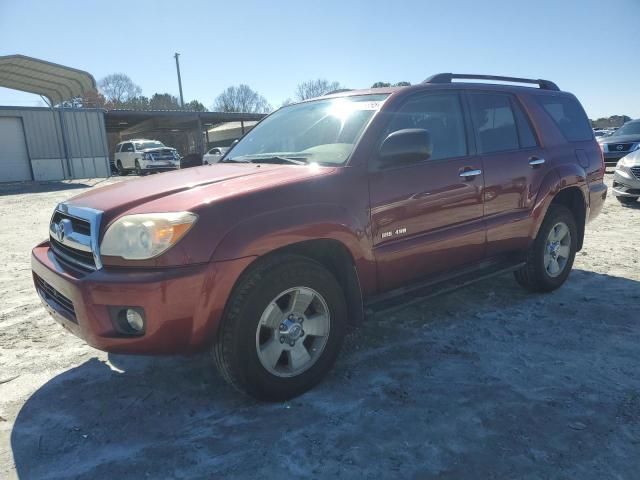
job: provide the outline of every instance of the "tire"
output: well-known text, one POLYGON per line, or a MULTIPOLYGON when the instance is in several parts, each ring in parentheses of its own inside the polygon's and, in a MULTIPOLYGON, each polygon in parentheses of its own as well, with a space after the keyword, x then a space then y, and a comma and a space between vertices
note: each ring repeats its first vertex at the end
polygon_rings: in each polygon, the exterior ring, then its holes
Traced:
POLYGON ((527 253, 526 264, 523 268, 514 273, 517 282, 522 286, 532 291, 541 292, 549 292, 558 288, 565 282, 569 275, 573 264, 577 248, 578 231, 575 219, 571 211, 563 205, 551 205, 540 228, 533 245, 527 253), (563 231, 558 225, 562 224, 566 227, 570 236, 568 240, 564 237, 565 244, 556 245, 556 241, 547 243, 550 238, 551 230, 554 229, 554 236, 563 231), (552 258, 555 258, 559 271, 555 271, 552 258), (554 249, 556 257, 548 250, 554 249), (551 265, 546 263, 551 256, 551 265), (561 255, 561 251, 567 256, 561 255), (546 252, 548 256, 544 257, 546 252))
POLYGON ((616 198, 621 204, 626 205, 631 205, 636 203, 638 198, 632 197, 616 196, 616 198))
POLYGON ((124 169, 120 160, 118 160, 116 165, 117 171, 120 176, 124 176, 128 174, 128 171, 124 169))
POLYGON ((346 303, 342 290, 334 277, 324 266, 306 257, 294 255, 277 255, 264 261, 241 276, 230 297, 224 312, 217 338, 212 348, 213 358, 218 370, 225 380, 240 391, 260 400, 269 401, 282 401, 298 396, 318 384, 333 365, 339 353, 346 331, 346 303), (296 292, 296 298, 306 299, 313 295, 308 308, 302 310, 300 317, 291 319, 288 311, 295 302, 292 290, 296 292), (303 336, 296 339, 296 324, 302 329, 307 328, 307 332, 301 331, 303 336), (300 354, 302 347, 307 353, 310 359, 305 362, 300 354), (322 314, 325 308, 327 314, 325 323, 322 314), (283 325, 288 322, 287 329, 283 334, 283 325), (263 352, 274 352, 270 356, 263 352), (285 335, 292 335, 284 341, 285 335))
POLYGON ((136 175, 140 176, 144 176, 145 174, 145 173, 141 168, 138 160, 136 160, 135 163, 135 171, 136 175))

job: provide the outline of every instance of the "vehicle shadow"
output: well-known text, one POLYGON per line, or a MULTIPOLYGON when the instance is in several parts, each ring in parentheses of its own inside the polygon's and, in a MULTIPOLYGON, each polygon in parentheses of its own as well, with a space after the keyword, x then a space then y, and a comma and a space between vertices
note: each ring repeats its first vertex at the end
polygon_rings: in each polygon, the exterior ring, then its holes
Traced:
POLYGON ((532 295, 519 288, 509 275, 374 317, 350 335, 338 363, 323 384, 291 402, 275 404, 260 403, 236 393, 215 374, 207 355, 185 358, 156 358, 110 355, 108 363, 94 358, 51 379, 30 397, 19 412, 10 437, 18 478, 275 478, 288 477, 521 478, 632 478, 640 467, 637 447, 640 436, 640 324, 640 282, 576 269, 562 289, 547 295, 532 295), (612 314, 624 307, 624 315, 612 314))
POLYGON ((90 179, 86 181, 44 181, 40 182, 36 181, 22 182, 0 183, 0 196, 19 195, 23 194, 51 192, 89 188, 98 185, 105 180, 95 179, 90 179))

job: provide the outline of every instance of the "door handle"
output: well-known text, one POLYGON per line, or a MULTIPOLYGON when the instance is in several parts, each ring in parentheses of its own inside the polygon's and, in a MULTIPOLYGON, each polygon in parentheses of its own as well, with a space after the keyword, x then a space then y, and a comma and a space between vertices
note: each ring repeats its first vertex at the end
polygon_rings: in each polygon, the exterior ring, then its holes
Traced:
POLYGON ((459 172, 459 176, 464 178, 473 177, 480 175, 483 171, 479 169, 473 169, 471 170, 466 170, 459 172))
POLYGON ((539 165, 541 165, 545 163, 545 159, 543 158, 539 158, 533 157, 529 159, 529 165, 533 167, 539 165))

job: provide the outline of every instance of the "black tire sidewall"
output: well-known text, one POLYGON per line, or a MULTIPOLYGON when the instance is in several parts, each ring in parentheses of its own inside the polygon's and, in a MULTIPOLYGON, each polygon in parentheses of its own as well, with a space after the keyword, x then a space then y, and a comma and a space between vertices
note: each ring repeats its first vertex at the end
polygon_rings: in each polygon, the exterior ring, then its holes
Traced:
POLYGON ((251 394, 259 398, 269 400, 285 400, 298 395, 311 388, 321 380, 334 363, 340 350, 346 329, 346 306, 343 293, 333 275, 321 265, 313 261, 301 260, 289 265, 280 265, 264 273, 256 285, 242 300, 242 305, 234 325, 233 344, 232 349, 233 361, 242 379, 251 394), (287 289, 295 287, 308 287, 319 293, 324 299, 329 309, 330 319, 329 337, 322 353, 313 366, 295 377, 278 377, 270 373, 262 366, 256 350, 255 337, 260 317, 270 302, 287 289))
POLYGON ((570 210, 563 206, 557 205, 552 205, 549 212, 540 228, 536 239, 535 266, 536 276, 543 290, 554 290, 563 284, 571 272, 577 249, 577 240, 578 234, 576 222, 574 217, 570 210), (547 273, 544 261, 544 251, 546 247, 546 241, 551 229, 559 222, 565 223, 569 229, 571 235, 570 254, 563 271, 559 276, 553 277, 547 273))

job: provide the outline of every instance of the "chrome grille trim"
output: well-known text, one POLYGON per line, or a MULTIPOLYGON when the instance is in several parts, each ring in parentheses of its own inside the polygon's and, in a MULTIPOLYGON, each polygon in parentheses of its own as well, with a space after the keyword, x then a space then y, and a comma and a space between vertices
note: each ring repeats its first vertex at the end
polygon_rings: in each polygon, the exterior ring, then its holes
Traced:
POLYGON ((62 203, 55 208, 51 220, 49 230, 53 252, 62 260, 74 266, 90 271, 103 268, 99 250, 99 240, 100 226, 103 212, 86 207, 79 207, 62 203), (59 234, 58 229, 63 230, 63 235, 59 234))

